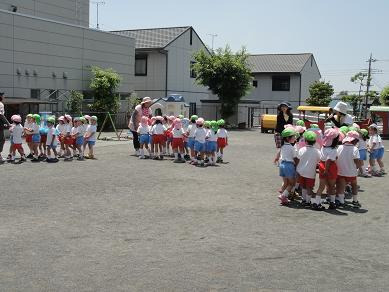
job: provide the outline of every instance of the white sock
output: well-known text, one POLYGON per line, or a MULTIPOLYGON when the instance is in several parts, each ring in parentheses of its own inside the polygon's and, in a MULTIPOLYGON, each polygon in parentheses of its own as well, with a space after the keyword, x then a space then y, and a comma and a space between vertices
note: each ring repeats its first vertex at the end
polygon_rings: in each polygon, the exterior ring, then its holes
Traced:
POLYGON ((319 206, 321 203, 321 197, 320 196, 316 196, 316 202, 319 206))
POLYGON ((174 153, 174 156, 177 161, 178 158, 178 153, 174 153))
POLYGON ((286 189, 282 194, 282 196, 287 198, 289 195, 289 191, 286 189))
POLYGON ((354 202, 358 202, 358 195, 353 195, 353 200, 354 202))
POLYGON ((309 202, 307 203, 311 202, 311 198, 312 199, 310 195, 308 193, 306 197, 306 202, 309 202))
POLYGON ((330 202, 335 203, 335 200, 336 196, 334 195, 330 195, 330 202))
POLYGON ((316 196, 314 199, 313 196, 310 200, 311 204, 317 203, 316 196))
POLYGON ((344 196, 345 198, 344 194, 338 194, 338 198, 341 204, 344 204, 345 203, 344 196))
POLYGON ((302 189, 302 197, 304 201, 307 201, 308 192, 307 189, 302 189))

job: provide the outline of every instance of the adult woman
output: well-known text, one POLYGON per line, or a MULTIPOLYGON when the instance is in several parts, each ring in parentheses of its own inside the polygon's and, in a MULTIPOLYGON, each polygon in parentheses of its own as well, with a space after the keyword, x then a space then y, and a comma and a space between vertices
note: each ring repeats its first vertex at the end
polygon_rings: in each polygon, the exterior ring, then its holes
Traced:
POLYGON ((281 148, 281 144, 282 140, 281 134, 287 124, 293 124, 293 115, 291 112, 292 107, 290 103, 286 102, 283 102, 279 104, 277 108, 278 112, 277 118, 277 122, 274 135, 275 139, 276 148, 281 148))
POLYGON ((334 114, 330 115, 326 122, 332 122, 335 126, 339 128, 343 126, 348 126, 348 127, 353 125, 353 118, 352 116, 348 114, 348 107, 346 103, 342 102, 338 102, 334 108, 333 107, 334 114))
POLYGON ((133 137, 133 145, 136 152, 136 155, 140 155, 139 154, 140 145, 137 130, 139 126, 142 116, 145 116, 149 118, 152 116, 152 112, 150 108, 150 107, 152 103, 152 99, 149 97, 144 97, 141 103, 141 104, 136 106, 134 111, 131 116, 129 124, 129 128, 132 133, 133 137))
POLYGON ((8 121, 5 116, 4 108, 4 104, 2 102, 4 97, 4 93, 0 93, 0 164, 5 162, 4 161, 1 155, 2 150, 3 152, 4 143, 5 145, 5 140, 4 129, 9 127, 10 125, 8 121))

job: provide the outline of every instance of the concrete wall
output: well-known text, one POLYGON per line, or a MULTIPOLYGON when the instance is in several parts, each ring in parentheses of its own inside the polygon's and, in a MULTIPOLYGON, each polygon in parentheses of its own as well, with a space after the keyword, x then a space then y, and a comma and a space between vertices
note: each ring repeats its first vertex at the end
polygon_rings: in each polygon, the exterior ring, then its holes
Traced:
POLYGON ((0 89, 5 91, 7 96, 21 98, 30 98, 31 89, 78 90, 89 90, 90 66, 95 65, 116 70, 123 77, 119 92, 131 92, 133 88, 133 81, 135 53, 134 47, 135 43, 134 39, 72 25, 64 24, 0 10, 0 89), (64 79, 64 72, 68 77, 64 79), (57 77, 52 77, 54 72, 57 77))
POLYGON ((17 12, 19 13, 57 21, 76 25, 80 25, 85 27, 89 27, 89 0, 0 0, 0 9, 11 11, 11 5, 17 6, 17 12))
POLYGON ((307 63, 306 63, 301 73, 302 78, 301 79, 302 90, 301 91, 301 98, 303 104, 305 101, 309 96, 309 86, 316 81, 319 81, 321 77, 317 64, 314 57, 312 55, 310 59, 307 63))

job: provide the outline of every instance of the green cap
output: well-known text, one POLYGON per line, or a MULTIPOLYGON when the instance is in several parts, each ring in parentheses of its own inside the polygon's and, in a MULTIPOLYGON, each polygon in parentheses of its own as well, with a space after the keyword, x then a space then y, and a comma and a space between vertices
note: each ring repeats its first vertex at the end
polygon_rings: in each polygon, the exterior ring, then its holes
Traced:
POLYGON ((180 119, 183 119, 184 117, 184 115, 178 115, 179 120, 180 119))
POLYGON ((349 126, 348 132, 353 131, 359 132, 358 131, 360 130, 358 128, 351 126, 350 128, 349 126))
POLYGON ((217 121, 213 120, 209 123, 211 124, 211 128, 215 129, 218 128, 218 124, 217 121))
POLYGON ((303 138, 307 141, 315 142, 317 138, 317 137, 316 133, 315 133, 311 131, 306 131, 303 136, 305 137, 303 138))
POLYGON ((29 114, 28 113, 27 118, 33 118, 33 114, 29 114))
POLYGON ((33 115, 33 119, 34 119, 36 124, 40 124, 41 120, 41 118, 39 114, 35 114, 33 115))
POLYGON ((343 126, 339 129, 340 131, 340 132, 344 133, 342 134, 347 134, 349 131, 349 127, 345 126, 343 126))
POLYGON ((224 126, 225 125, 225 121, 222 119, 221 119, 217 121, 218 125, 220 126, 224 126))
POLYGON ((312 124, 311 123, 310 128, 314 129, 318 129, 320 127, 316 124, 312 124))
POLYGON ((198 116, 196 115, 192 115, 191 118, 192 121, 196 121, 198 118, 198 116))
POLYGON ((282 137, 285 138, 293 136, 297 135, 296 134, 295 130, 291 128, 287 128, 283 130, 281 134, 282 137))
POLYGON ((211 127, 211 122, 209 121, 205 121, 204 123, 204 127, 211 127))
POLYGON ((53 116, 51 116, 47 118, 47 122, 53 124, 55 124, 55 117, 53 116))
POLYGON ((81 117, 79 118, 81 122, 85 123, 86 121, 87 120, 83 117, 81 117))
POLYGON ((367 137, 368 135, 368 130, 364 129, 361 129, 360 131, 363 136, 363 137, 367 137))
POLYGON ((91 120, 93 120, 97 121, 98 120, 97 116, 91 116, 91 120))
POLYGON ((304 127, 305 126, 305 122, 302 120, 298 120, 296 123, 297 126, 301 126, 304 127))

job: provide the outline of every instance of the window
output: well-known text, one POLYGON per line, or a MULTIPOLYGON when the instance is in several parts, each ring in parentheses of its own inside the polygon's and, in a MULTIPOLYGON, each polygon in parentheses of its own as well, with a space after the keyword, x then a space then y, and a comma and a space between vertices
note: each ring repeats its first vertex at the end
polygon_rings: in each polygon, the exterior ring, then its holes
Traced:
POLYGON ((253 80, 253 84, 252 82, 253 87, 257 88, 258 86, 258 81, 257 80, 253 80))
POLYGON ((147 55, 136 55, 135 60, 135 76, 147 76, 147 55))
POLYGON ((190 103, 189 114, 190 116, 198 114, 197 113, 196 103, 190 103))
POLYGON ((191 27, 190 32, 190 44, 192 47, 193 41, 193 30, 191 27))
POLYGON ((290 91, 290 76, 273 76, 272 79, 272 91, 290 91))
POLYGON ((49 90, 49 99, 58 99, 59 93, 59 91, 57 90, 49 90))
POLYGON ((191 61, 190 64, 190 77, 192 78, 196 78, 197 76, 195 71, 193 67, 193 65, 197 62, 191 61))
POLYGON ((31 89, 30 92, 30 97, 33 99, 39 99, 40 97, 40 89, 31 89))

